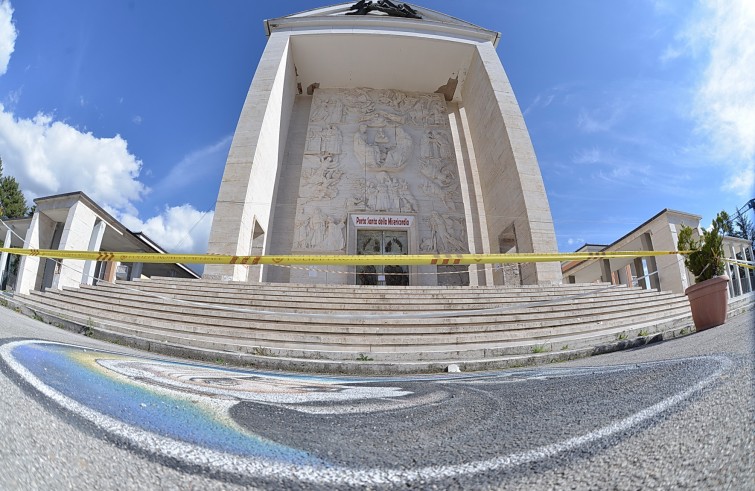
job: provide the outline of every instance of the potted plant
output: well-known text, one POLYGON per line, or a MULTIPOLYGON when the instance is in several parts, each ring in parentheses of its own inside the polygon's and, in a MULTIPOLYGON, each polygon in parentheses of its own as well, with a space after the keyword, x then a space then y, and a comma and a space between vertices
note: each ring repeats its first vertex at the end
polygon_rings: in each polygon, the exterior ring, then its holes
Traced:
POLYGON ((728 299, 728 284, 729 278, 726 274, 726 265, 723 246, 723 234, 728 228, 728 215, 723 210, 715 218, 710 229, 702 231, 702 236, 699 240, 693 237, 694 229, 683 225, 679 233, 677 245, 679 251, 692 251, 685 255, 685 266, 695 276, 696 284, 686 289, 684 293, 688 296, 695 326, 698 331, 721 325, 726 322, 728 299))

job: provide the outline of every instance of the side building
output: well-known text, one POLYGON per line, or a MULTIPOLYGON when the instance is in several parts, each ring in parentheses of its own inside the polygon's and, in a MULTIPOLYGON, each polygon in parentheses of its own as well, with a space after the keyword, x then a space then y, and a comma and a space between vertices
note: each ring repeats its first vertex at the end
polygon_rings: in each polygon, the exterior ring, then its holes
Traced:
MULTIPOLYGON (((34 199, 36 207, 32 217, 6 220, 0 226, 4 247, 32 249, 74 250, 128 252, 165 253, 161 247, 144 234, 132 232, 103 209, 82 191, 34 199)), ((183 264, 121 263, 110 261, 89 261, 70 259, 57 260, 32 256, 17 256, 3 252, 0 258, 0 284, 3 289, 12 289, 19 293, 27 294, 32 290, 60 289, 82 285, 91 285, 98 280, 130 280, 135 278, 156 276, 186 278, 198 278, 197 274, 183 264)))
MULTIPOLYGON (((695 277, 686 269, 683 256, 678 254, 632 258, 611 258, 583 261, 571 261, 561 264, 565 283, 585 283, 604 282, 618 285, 637 286, 650 290, 660 290, 683 294, 688 287, 695 284, 695 277)), ((665 209, 609 245, 598 245, 586 244, 576 252, 662 251, 677 251, 678 234, 683 225, 696 230, 698 237, 702 235, 700 224, 701 216, 679 211, 665 209)), ((755 270, 728 263, 728 269, 730 298, 752 295, 755 284, 755 270)), ((753 245, 749 240, 736 237, 724 236, 723 241, 725 258, 737 261, 753 262, 753 245)))
MULTIPOLYGON (((288 255, 461 253, 556 252, 557 247, 550 209, 536 157, 520 110, 496 50, 500 34, 437 12, 404 3, 340 4, 264 22, 269 39, 253 79, 236 128, 217 201, 209 243, 209 253, 237 255, 288 255)), ((557 263, 539 263, 503 268, 488 266, 348 266, 288 269, 279 266, 207 265, 204 277, 249 282, 442 285, 555 284, 562 280, 557 263)))

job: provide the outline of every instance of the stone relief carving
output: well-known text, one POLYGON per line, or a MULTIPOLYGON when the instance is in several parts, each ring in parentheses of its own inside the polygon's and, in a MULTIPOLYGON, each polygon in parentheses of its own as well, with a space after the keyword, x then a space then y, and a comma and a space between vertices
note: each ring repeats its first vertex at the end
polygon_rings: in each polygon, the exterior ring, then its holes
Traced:
POLYGON ((432 200, 444 202, 443 203, 449 211, 456 211, 457 209, 456 203, 459 199, 458 189, 453 189, 449 186, 446 190, 433 180, 426 178, 420 186, 420 189, 424 195, 432 200))
POLYGON ((329 99, 324 99, 312 109, 310 121, 315 122, 321 122, 329 124, 341 123, 344 116, 344 104, 340 97, 336 97, 329 99))
POLYGON ((371 144, 368 142, 367 125, 361 124, 359 127, 359 131, 354 134, 354 153, 357 159, 357 162, 363 164, 368 167, 377 167, 380 160, 380 151, 377 145, 371 144))
POLYGON ((294 216, 293 249, 342 252, 346 247, 347 212, 352 211, 367 211, 379 213, 416 213, 421 250, 448 253, 466 251, 465 220, 448 216, 448 212, 458 211, 462 201, 454 146, 448 126, 447 104, 442 95, 403 92, 398 90, 361 88, 351 89, 318 88, 314 93, 309 117, 299 184, 298 205, 294 216))
POLYGON ((421 244, 420 249, 426 252, 449 253, 462 253, 467 251, 467 247, 463 240, 464 232, 463 222, 460 218, 444 216, 437 211, 433 211, 428 220, 430 231, 430 236, 423 239, 421 244))
POLYGON ((328 127, 323 129, 321 137, 320 151, 321 155, 335 156, 340 154, 343 140, 341 132, 334 124, 330 124, 328 127))
POLYGON ((354 136, 354 153, 358 161, 370 170, 387 171, 395 171, 403 169, 409 162, 413 152, 414 143, 411 135, 399 126, 388 128, 387 133, 385 127, 379 127, 372 138, 372 143, 369 142, 368 126, 360 123, 359 130, 354 136))
POLYGON ((351 202, 353 209, 358 210, 414 213, 418 212, 418 203, 410 191, 408 182, 402 178, 394 177, 382 171, 375 179, 359 179, 356 183, 356 188, 353 194, 351 202))
POLYGON ((332 200, 338 195, 338 186, 344 173, 337 159, 332 155, 326 154, 319 157, 319 166, 307 168, 302 171, 302 184, 300 192, 300 197, 306 202, 317 200, 332 200))
POLYGON ((305 154, 315 154, 335 156, 341 154, 342 150, 343 136, 338 128, 334 123, 324 127, 312 127, 308 128, 307 139, 305 146, 305 154))
POLYGON ((338 220, 334 217, 330 215, 326 215, 320 208, 315 208, 310 214, 303 208, 299 214, 300 219, 296 221, 295 228, 294 249, 311 249, 325 251, 342 251, 345 247, 345 219, 338 220))
POLYGON ((445 132, 428 130, 423 136, 421 144, 421 155, 423 158, 434 159, 449 159, 453 154, 453 148, 445 132))

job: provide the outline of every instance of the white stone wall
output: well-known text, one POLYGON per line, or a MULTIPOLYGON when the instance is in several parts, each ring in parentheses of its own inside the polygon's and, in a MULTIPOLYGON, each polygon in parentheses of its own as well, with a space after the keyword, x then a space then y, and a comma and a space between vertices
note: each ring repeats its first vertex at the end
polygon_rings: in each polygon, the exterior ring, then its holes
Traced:
MULTIPOLYGON (((269 229, 271 240, 269 254, 287 255, 291 253, 292 241, 301 174, 312 96, 300 95, 295 98, 280 172, 280 176, 275 206, 275 219, 269 229)), ((290 282, 290 274, 291 268, 282 266, 269 266, 267 276, 267 281, 274 282, 290 282)))
MULTIPOLYGON (((216 254, 249 255, 251 251, 255 220, 266 233, 274 216, 274 204, 285 140, 296 93, 295 71, 287 33, 275 33, 269 39, 249 90, 233 139, 220 188, 208 247, 209 251, 216 254)), ((246 266, 223 265, 206 265, 204 277, 244 281, 248 279, 248 270, 246 266)), ((271 236, 266 234, 263 254, 270 246, 271 236)))
MULTIPOLYGON (((491 43, 481 43, 477 48, 470 65, 462 92, 462 98, 474 147, 481 194, 484 201, 484 213, 487 223, 487 233, 491 251, 497 252, 499 237, 513 229, 518 252, 557 252, 555 233, 546 193, 533 148, 519 107, 500 61, 491 43)), ((522 266, 522 282, 526 284, 538 284, 559 283, 561 279, 559 263, 530 263, 522 266)))

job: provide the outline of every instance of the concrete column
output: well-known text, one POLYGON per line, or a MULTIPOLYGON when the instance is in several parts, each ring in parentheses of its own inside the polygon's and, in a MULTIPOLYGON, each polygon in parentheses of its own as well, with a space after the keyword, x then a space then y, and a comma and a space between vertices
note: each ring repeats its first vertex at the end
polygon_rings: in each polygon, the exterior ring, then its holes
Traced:
POLYGON ((600 260, 601 270, 601 274, 603 282, 613 283, 612 272, 610 261, 610 259, 604 259, 600 260))
MULTIPOLYGON (((750 275, 746 267, 744 270, 744 282, 743 289, 745 285, 747 292, 752 292, 752 284, 750 275)), ((748 258, 747 252, 748 246, 741 245, 740 248, 742 256, 742 261, 747 261, 747 256, 748 258)))
MULTIPOLYGON (((98 220, 92 231, 87 251, 99 251, 104 233, 107 226, 105 222, 101 220, 98 220)), ((82 273, 81 284, 92 285, 93 283, 93 277, 95 272, 97 261, 87 260, 84 264, 82 273)))
POLYGON ((627 264, 624 269, 624 270, 626 277, 626 283, 628 287, 632 287, 633 285, 633 278, 630 264, 627 264))
MULTIPOLYGON (((7 268, 8 258, 8 253, 3 251, 0 255, 0 286, 3 283, 7 268)), ((4 248, 10 248, 11 244, 12 236, 12 232, 9 228, 6 233, 3 245, 4 248)))
POLYGON ((140 278, 143 270, 143 263, 139 262, 137 263, 132 263, 132 266, 129 273, 129 280, 138 279, 140 278))
POLYGON ((115 282, 117 269, 120 263, 116 261, 107 261, 105 267, 105 271, 102 280, 103 281, 111 283, 115 282))
MULTIPOLYGON (((740 274, 740 270, 739 265, 733 264, 731 270, 733 273, 733 278, 730 280, 735 284, 733 285, 734 291, 734 296, 738 296, 744 293, 742 288, 743 284, 740 274)), ((737 261, 736 250, 734 245, 730 245, 731 258, 737 261)))
MULTIPOLYGON (((58 249, 63 250, 86 250, 90 243, 97 215, 81 201, 77 201, 69 208, 58 249)), ((52 288, 61 289, 65 287, 77 287, 81 284, 85 261, 83 260, 66 259, 62 261, 63 266, 60 270, 60 274, 54 280, 52 288)))
MULTIPOLYGON (((658 267, 656 259, 653 255, 646 258, 646 262, 649 276, 650 288, 660 291, 661 287, 660 275, 658 273, 658 267)), ((649 233, 644 233, 641 237, 642 250, 649 251, 654 251, 654 248, 651 237, 649 233)), ((684 280, 683 284, 686 283, 686 268, 685 268, 682 259, 681 272, 684 276, 684 280)))
POLYGON ((646 277, 642 278, 646 274, 642 258, 634 258, 634 265, 637 277, 638 277, 638 286, 646 290, 650 288, 649 278, 646 277))
MULTIPOLYGON (((34 249, 47 248, 50 246, 55 229, 56 223, 45 215, 38 211, 33 215, 31 223, 26 235, 23 248, 28 249, 34 249)), ((29 294, 30 290, 37 289, 41 285, 40 268, 40 258, 25 255, 21 257, 18 275, 16 283, 16 292, 22 294, 29 294)))

